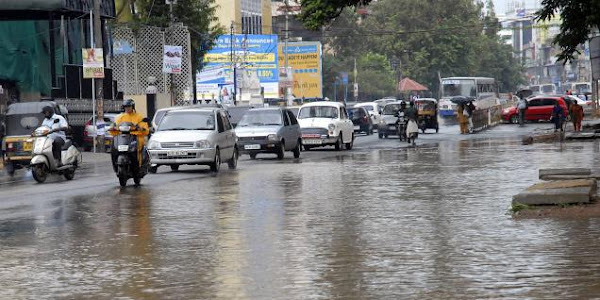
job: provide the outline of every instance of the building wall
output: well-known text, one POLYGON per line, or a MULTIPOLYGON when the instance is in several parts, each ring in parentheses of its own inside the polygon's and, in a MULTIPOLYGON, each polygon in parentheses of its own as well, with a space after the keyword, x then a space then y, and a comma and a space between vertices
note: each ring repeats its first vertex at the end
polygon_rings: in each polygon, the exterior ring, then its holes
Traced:
POLYGON ((231 27, 232 21, 234 26, 234 31, 238 34, 243 33, 242 22, 243 24, 242 17, 245 16, 254 15, 261 18, 257 23, 254 19, 252 24, 259 29, 251 32, 257 34, 272 34, 271 26, 272 27, 271 3, 270 0, 216 0, 217 9, 216 16, 218 19, 218 23, 228 29, 231 27))

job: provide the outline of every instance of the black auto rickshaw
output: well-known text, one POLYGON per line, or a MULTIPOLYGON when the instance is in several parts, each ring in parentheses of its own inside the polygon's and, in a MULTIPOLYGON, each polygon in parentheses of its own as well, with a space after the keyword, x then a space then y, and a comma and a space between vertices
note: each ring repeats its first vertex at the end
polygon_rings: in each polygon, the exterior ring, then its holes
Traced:
POLYGON ((418 110, 418 125, 422 132, 425 133, 426 129, 435 129, 437 134, 439 130, 438 117, 438 109, 437 100, 432 98, 421 98, 415 100, 415 105, 418 110))
POLYGON ((62 115, 66 118, 67 111, 65 107, 59 105, 52 101, 43 101, 39 102, 30 102, 16 103, 8 106, 5 117, 5 135, 2 141, 3 159, 5 169, 8 174, 12 176, 17 169, 20 169, 28 166, 32 157, 33 143, 32 132, 41 125, 44 117, 42 113, 42 108, 46 106, 52 106, 56 114, 62 115))

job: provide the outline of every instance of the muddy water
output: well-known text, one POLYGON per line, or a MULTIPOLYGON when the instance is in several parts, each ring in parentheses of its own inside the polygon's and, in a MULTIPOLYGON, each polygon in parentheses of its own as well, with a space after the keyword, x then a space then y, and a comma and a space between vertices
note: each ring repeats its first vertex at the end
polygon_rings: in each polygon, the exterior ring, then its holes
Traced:
POLYGON ((600 255, 600 219, 552 219, 516 220, 507 214, 512 195, 536 181, 538 169, 544 167, 598 167, 599 143, 521 145, 513 141, 474 140, 459 142, 448 142, 416 149, 348 152, 340 156, 294 162, 269 160, 243 163, 237 172, 224 171, 217 176, 188 179, 168 184, 109 190, 89 196, 57 200, 44 207, 26 208, 38 212, 35 216, 2 221, 0 227, 0 299, 48 298, 207 299, 428 299, 534 298, 585 299, 600 296, 600 255))

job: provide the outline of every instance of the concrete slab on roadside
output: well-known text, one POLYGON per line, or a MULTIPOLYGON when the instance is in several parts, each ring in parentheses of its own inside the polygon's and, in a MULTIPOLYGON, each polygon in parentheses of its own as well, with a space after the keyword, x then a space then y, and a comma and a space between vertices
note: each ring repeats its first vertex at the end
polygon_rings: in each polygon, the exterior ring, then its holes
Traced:
POLYGON ((598 134, 594 132, 568 132, 566 133, 565 134, 565 139, 570 140, 590 139, 600 138, 600 134, 598 134))
POLYGON ((563 169, 539 169, 539 179, 544 181, 563 180, 590 179, 600 180, 600 170, 595 169, 579 168, 567 168, 563 169))
POLYGON ((533 185, 517 195, 513 196, 513 204, 518 203, 528 205, 544 205, 561 204, 584 203, 589 203, 594 195, 596 194, 597 182, 595 179, 578 179, 576 180, 565 180, 544 182, 533 185))

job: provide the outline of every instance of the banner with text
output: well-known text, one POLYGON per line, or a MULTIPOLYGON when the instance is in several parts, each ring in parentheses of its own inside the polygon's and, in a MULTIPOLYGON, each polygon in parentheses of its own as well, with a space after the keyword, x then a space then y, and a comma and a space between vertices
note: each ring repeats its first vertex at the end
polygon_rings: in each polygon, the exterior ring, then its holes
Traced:
POLYGON ((103 52, 103 48, 82 48, 83 70, 83 78, 104 78, 104 71, 103 52))
MULTIPOLYGON (((320 42, 290 42, 287 47, 288 65, 293 71, 293 90, 292 94, 297 98, 305 97, 306 98, 322 98, 322 47, 320 42)), ((280 43, 278 48, 279 50, 279 67, 285 67, 284 51, 283 53, 284 44, 280 43)))
POLYGON ((182 46, 164 45, 163 58, 163 73, 177 74, 181 74, 182 70, 182 46))

